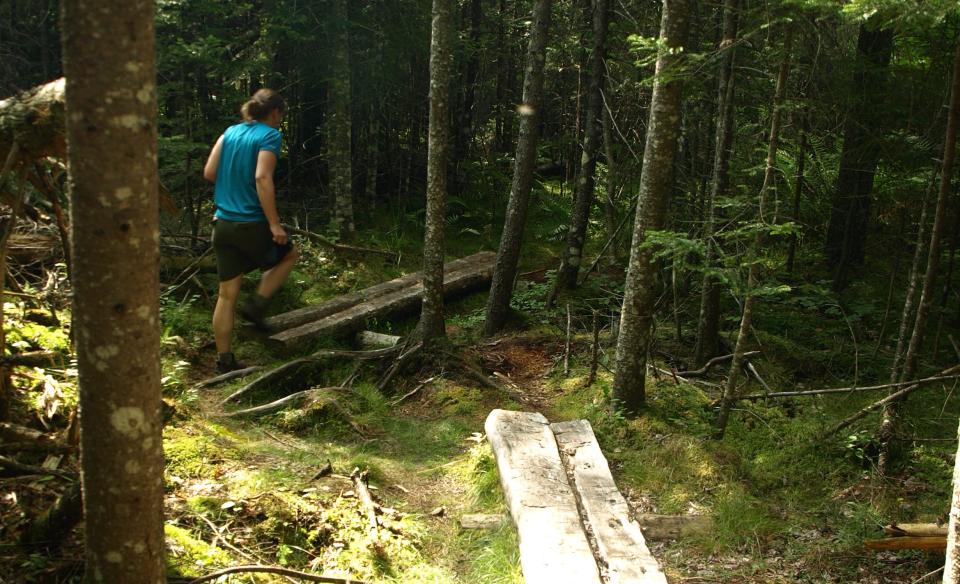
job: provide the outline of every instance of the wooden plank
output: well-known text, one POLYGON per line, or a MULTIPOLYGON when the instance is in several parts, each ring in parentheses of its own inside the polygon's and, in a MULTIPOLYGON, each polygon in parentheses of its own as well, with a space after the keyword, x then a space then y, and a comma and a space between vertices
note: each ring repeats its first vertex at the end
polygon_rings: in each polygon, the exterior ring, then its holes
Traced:
POLYGON ((597 564, 582 527, 576 501, 560 459, 556 441, 547 420, 539 413, 493 410, 486 419, 485 430, 492 446, 509 510, 518 530, 522 572, 527 584, 554 584, 564 582, 583 584, 601 584, 597 564))
MULTIPOLYGON (((265 320, 268 327, 274 331, 281 331, 303 325, 337 313, 359 304, 397 291, 416 284, 422 279, 422 272, 415 272, 371 287, 336 297, 322 303, 304 307, 270 317, 265 320)), ((495 260, 495 252, 480 252, 445 264, 445 274, 450 274, 477 265, 484 265, 495 260)))
MULTIPOLYGON (((314 321, 273 334, 270 338, 288 346, 295 345, 322 336, 343 336, 362 330, 365 326, 368 319, 413 312, 420 306, 423 287, 421 281, 417 283, 357 304, 314 321)), ((489 256, 445 277, 445 297, 461 294, 488 284, 491 279, 495 258, 493 253, 489 256)))
POLYGON ((600 555, 600 563, 607 566, 606 578, 612 584, 636 583, 651 584, 667 584, 666 577, 647 547, 639 526, 631 517, 627 503, 616 486, 589 422, 586 419, 550 424, 569 473, 570 478, 600 555))

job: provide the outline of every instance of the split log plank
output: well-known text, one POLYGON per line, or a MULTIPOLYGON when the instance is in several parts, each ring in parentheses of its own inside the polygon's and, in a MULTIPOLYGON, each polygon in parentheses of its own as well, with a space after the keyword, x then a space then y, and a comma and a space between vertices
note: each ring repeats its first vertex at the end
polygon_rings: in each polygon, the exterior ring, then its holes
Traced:
MULTIPOLYGON (((354 305, 338 312, 308 323, 273 334, 270 338, 287 346, 296 346, 321 336, 330 336, 337 337, 351 334, 363 329, 368 319, 411 312, 420 307, 423 290, 422 282, 418 282, 404 288, 354 305)), ((479 262, 470 267, 450 274, 445 278, 444 287, 445 297, 469 291, 488 284, 492 276, 494 263, 492 253, 489 261, 479 262)))
POLYGON ((586 522, 591 530, 600 556, 600 565, 607 564, 607 581, 612 584, 667 584, 666 577, 648 548, 639 526, 630 516, 629 506, 617 487, 589 422, 584 419, 550 424, 571 480, 571 484, 580 502, 586 522))
MULTIPOLYGON (((301 308, 269 317, 265 321, 270 330, 281 331, 307 324, 338 313, 357 305, 412 286, 421 281, 423 272, 415 272, 389 281, 348 294, 342 295, 322 303, 301 308)), ((470 256, 449 262, 444 266, 446 275, 477 265, 484 265, 495 260, 495 255, 491 252, 481 252, 470 256)))
POLYGON ((553 584, 559 582, 576 582, 580 584, 600 584, 601 580, 596 561, 582 527, 575 497, 568 482, 553 433, 547 420, 540 413, 518 412, 495 409, 486 418, 485 430, 494 452, 502 486, 510 512, 518 530, 522 572, 527 584, 553 584))
POLYGON ((947 540, 946 536, 906 536, 902 537, 895 537, 872 540, 866 540, 864 544, 866 548, 871 550, 892 551, 909 549, 922 550, 941 551, 946 550, 947 540))

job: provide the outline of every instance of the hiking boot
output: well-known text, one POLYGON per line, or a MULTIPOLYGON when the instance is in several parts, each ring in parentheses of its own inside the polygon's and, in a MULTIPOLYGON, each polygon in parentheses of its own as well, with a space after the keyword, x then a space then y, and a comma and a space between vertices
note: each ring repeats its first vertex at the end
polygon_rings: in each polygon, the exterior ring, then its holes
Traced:
POLYGON ((216 365, 218 372, 222 374, 233 371, 247 368, 247 365, 236 360, 234 353, 231 352, 227 353, 222 353, 218 355, 218 359, 216 365))
POLYGON ((269 332, 269 327, 265 321, 265 316, 268 300, 258 295, 256 295, 241 306, 238 310, 238 314, 246 321, 254 325, 255 328, 262 332, 269 332))

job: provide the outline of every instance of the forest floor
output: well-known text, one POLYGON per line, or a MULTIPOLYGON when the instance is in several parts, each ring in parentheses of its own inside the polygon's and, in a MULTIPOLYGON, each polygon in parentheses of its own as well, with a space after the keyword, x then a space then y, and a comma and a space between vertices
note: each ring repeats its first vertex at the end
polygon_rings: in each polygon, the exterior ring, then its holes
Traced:
MULTIPOLYGON (((164 395, 169 408, 164 432, 166 524, 171 581, 184 581, 229 565, 258 563, 353 577, 371 582, 522 583, 516 534, 509 520, 493 530, 462 529, 458 521, 464 514, 506 514, 492 453, 483 436, 483 421, 493 408, 537 410, 551 420, 590 419, 622 491, 638 513, 690 514, 710 517, 710 529, 650 545, 672 582, 731 583, 843 582, 847 583, 920 582, 943 564, 942 552, 865 552, 863 540, 881 537, 886 523, 935 521, 948 511, 959 401, 951 388, 930 387, 907 403, 908 427, 896 473, 879 480, 873 471, 875 415, 832 439, 818 440, 819 431, 878 397, 861 394, 798 399, 791 402, 740 402, 724 441, 710 440, 713 406, 726 371, 719 367, 698 384, 663 376, 648 378, 648 409, 641 418, 627 419, 609 410, 610 327, 602 327, 600 368, 596 382, 586 385, 591 352, 590 311, 600 306, 606 315, 619 275, 596 275, 569 300, 575 316, 570 375, 563 374, 565 310, 543 306, 549 283, 540 272, 520 281, 513 305, 517 315, 510 330, 490 340, 481 337, 484 294, 471 295, 448 306, 448 333, 459 353, 513 389, 509 394, 482 387, 447 370, 406 371, 384 394, 375 389, 382 367, 374 362, 358 370, 350 360, 325 365, 291 382, 250 395, 242 404, 219 404, 244 381, 198 390, 196 383, 213 375, 209 298, 199 291, 162 299, 164 395), (344 386, 307 405, 256 418, 224 416, 237 408, 267 402, 298 388, 344 386), (369 471, 369 485, 380 506, 383 525, 373 534, 350 475, 354 469, 369 471), (434 377, 416 393, 399 399, 423 381, 434 377)), ((791 294, 767 301, 757 320, 756 343, 763 353, 756 366, 774 391, 883 382, 887 349, 872 357, 872 341, 860 332, 880 311, 881 291, 864 284, 839 301, 816 283, 797 282, 791 294)), ((63 490, 63 481, 25 477, 0 483, 0 582, 67 582, 81 571, 81 551, 76 534, 56 552, 28 553, 12 544, 19 528, 63 490)), ((396 268, 330 260, 309 248, 310 266, 298 268, 274 309, 287 309, 375 283, 398 273, 396 268)), ((29 373, 21 380, 21 416, 64 426, 62 414, 49 414, 44 380, 51 377, 60 389, 60 411, 69 411, 76 399, 69 368, 29 373)), ((691 306, 678 306, 680 332, 662 322, 654 354, 657 367, 683 367, 692 347, 691 306)), ((291 357, 266 346, 257 334, 241 327, 236 351, 243 360, 262 365, 277 364, 291 357)), ((25 305, 13 304, 22 340, 32 348, 66 343, 59 328, 29 325, 25 305)), ((371 323, 373 330, 402 334, 413 326, 413 318, 371 323)), ((229 582, 283 582, 277 575, 237 575, 229 582)), ((761 390, 752 380, 744 391, 761 390)))

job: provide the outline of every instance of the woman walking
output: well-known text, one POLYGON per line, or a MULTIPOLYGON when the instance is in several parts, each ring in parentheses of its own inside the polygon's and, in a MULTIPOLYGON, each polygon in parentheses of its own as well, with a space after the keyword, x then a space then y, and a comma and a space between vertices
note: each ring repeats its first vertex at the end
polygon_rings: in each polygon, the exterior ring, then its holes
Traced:
POLYGON ((228 128, 218 139, 209 156, 204 169, 204 179, 215 183, 215 224, 213 232, 213 245, 216 256, 219 282, 219 294, 213 317, 213 327, 218 354, 217 367, 221 373, 244 367, 236 359, 230 347, 237 302, 244 274, 255 269, 264 270, 256 294, 239 309, 240 315, 261 330, 267 330, 263 319, 269 299, 286 281, 298 257, 279 219, 273 175, 280 154, 281 134, 278 129, 285 111, 285 103, 277 92, 265 88, 257 91, 242 107, 243 121, 228 128))

